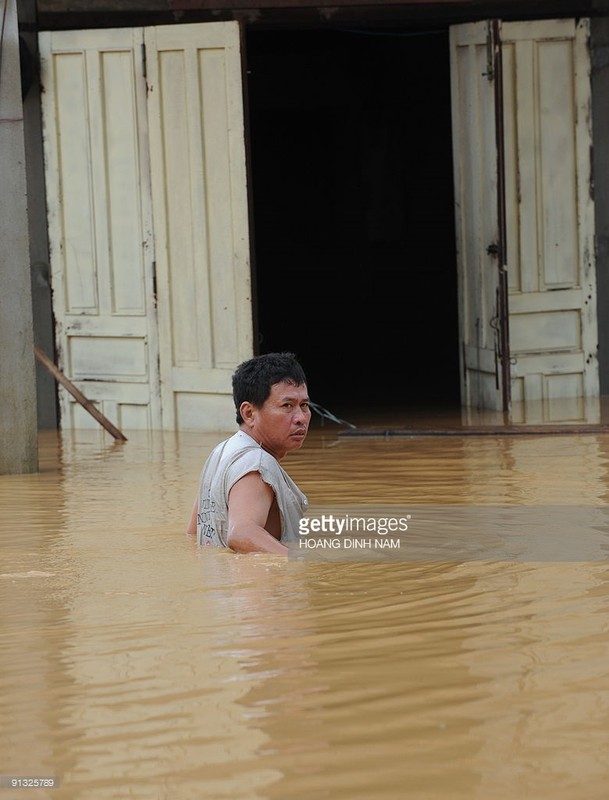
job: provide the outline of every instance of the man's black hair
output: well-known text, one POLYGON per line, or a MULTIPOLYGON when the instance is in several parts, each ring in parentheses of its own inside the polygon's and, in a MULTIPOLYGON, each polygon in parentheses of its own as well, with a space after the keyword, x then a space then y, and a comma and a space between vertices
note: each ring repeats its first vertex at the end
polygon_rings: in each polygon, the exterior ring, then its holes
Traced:
POLYGON ((239 410, 243 402, 249 402, 257 408, 261 407, 269 396, 273 385, 284 382, 299 386, 306 384, 306 377, 303 369, 293 353, 270 353, 258 356, 248 360, 239 365, 235 371, 232 378, 233 395, 236 411, 236 420, 238 424, 244 423, 239 410))

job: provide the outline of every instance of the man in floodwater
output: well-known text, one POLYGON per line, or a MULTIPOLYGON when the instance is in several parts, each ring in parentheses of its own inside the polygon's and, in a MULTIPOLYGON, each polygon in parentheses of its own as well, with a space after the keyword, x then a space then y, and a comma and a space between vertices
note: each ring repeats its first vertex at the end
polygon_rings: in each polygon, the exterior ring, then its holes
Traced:
POLYGON ((198 544, 228 547, 237 552, 262 552, 288 554, 286 542, 297 539, 299 522, 307 506, 307 499, 279 463, 291 451, 302 447, 307 434, 311 416, 310 404, 304 371, 292 353, 271 353, 252 358, 238 366, 232 378, 233 393, 239 430, 231 437, 217 445, 204 465, 187 533, 197 536, 198 544))

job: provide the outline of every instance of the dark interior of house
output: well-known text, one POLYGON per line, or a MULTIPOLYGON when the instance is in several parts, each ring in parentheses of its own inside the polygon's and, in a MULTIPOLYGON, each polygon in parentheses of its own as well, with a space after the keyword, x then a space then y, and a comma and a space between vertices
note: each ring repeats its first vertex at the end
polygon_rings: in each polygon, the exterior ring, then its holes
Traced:
POLYGON ((361 409, 397 411, 431 405, 459 407, 459 346, 453 184, 448 30, 413 31, 341 30, 249 31, 246 42, 257 345, 259 353, 283 350, 295 352, 307 370, 311 399, 340 416, 361 409))

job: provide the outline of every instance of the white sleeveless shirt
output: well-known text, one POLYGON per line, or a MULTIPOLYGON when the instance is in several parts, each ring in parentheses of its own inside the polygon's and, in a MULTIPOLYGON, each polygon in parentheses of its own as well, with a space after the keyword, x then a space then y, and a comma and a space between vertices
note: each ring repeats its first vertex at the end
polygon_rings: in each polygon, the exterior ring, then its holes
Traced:
POLYGON ((236 434, 216 446, 205 463, 200 478, 197 523, 197 544, 227 547, 228 511, 227 501, 230 490, 236 482, 250 472, 258 472, 264 482, 270 485, 274 492, 280 513, 281 529, 280 541, 284 544, 298 540, 299 521, 303 516, 308 505, 307 499, 277 460, 244 431, 239 430, 236 434))

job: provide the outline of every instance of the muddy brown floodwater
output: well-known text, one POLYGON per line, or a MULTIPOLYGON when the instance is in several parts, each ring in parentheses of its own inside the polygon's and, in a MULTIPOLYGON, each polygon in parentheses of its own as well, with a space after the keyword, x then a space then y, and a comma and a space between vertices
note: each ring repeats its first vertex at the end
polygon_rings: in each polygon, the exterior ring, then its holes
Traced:
MULTIPOLYGON (((567 558, 483 557, 448 560, 431 552, 424 559, 388 558, 374 563, 309 561, 202 551, 184 533, 202 461, 222 435, 128 432, 129 442, 116 445, 104 432, 41 433, 41 471, 37 475, 0 477, 1 541, 0 775, 57 777, 57 789, 0 789, 0 799, 53 798, 60 800, 411 800, 606 800, 609 793, 609 537, 604 526, 596 526, 593 551, 570 549, 567 558)), ((549 532, 566 516, 605 507, 609 491, 609 435, 344 437, 332 426, 313 430, 304 448, 284 462, 313 505, 416 505, 544 509, 549 532)), ((571 522, 571 543, 584 534, 571 522)))

